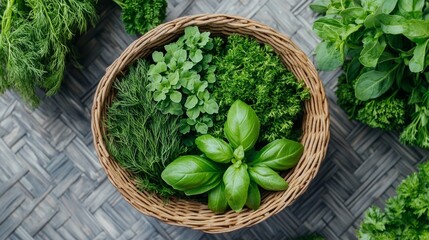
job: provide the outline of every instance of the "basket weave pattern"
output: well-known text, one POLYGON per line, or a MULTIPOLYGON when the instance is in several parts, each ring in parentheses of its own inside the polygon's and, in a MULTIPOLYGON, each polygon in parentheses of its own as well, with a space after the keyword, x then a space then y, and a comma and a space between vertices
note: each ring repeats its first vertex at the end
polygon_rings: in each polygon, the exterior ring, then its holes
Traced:
POLYGON ((284 209, 295 201, 308 187, 311 181, 316 175, 325 156, 329 140, 329 120, 328 105, 323 86, 312 63, 298 47, 286 37, 280 34, 273 29, 257 22, 237 16, 214 14, 206 14, 183 17, 161 25, 147 33, 132 43, 107 69, 96 90, 92 111, 92 129, 95 147, 101 164, 111 182, 128 202, 142 213, 159 219, 170 224, 188 227, 206 232, 215 233, 227 232, 250 226, 262 221, 284 209), (106 130, 104 125, 107 110, 114 96, 113 85, 116 79, 124 74, 129 66, 137 59, 148 56, 156 49, 172 41, 182 34, 186 26, 198 26, 201 31, 209 31, 213 34, 220 35, 229 35, 233 33, 252 36, 261 42, 271 45, 280 56, 287 68, 295 74, 297 78, 303 80, 311 93, 311 99, 305 102, 305 110, 302 128, 304 133, 301 142, 304 146, 304 152, 297 166, 284 177, 289 182, 289 188, 285 191, 268 193, 262 199, 260 208, 256 211, 245 209, 239 213, 229 211, 223 214, 215 214, 209 210, 207 206, 198 202, 181 199, 172 199, 167 202, 155 195, 139 191, 136 187, 132 176, 117 164, 108 153, 104 139, 106 130))

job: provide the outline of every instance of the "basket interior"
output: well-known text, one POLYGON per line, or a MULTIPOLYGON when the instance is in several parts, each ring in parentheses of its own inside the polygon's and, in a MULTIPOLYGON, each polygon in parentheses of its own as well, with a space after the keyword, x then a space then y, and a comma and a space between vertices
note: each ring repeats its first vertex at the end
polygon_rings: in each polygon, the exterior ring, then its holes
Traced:
POLYGON ((322 84, 313 65, 306 55, 287 38, 274 30, 257 22, 239 17, 226 15, 196 15, 177 19, 171 22, 160 25, 132 43, 106 71, 105 75, 100 82, 95 95, 92 113, 92 127, 95 147, 101 163, 109 179, 127 201, 144 214, 155 217, 170 224, 188 227, 212 233, 226 232, 253 225, 277 213, 295 201, 307 188, 309 184, 316 174, 325 155, 329 139, 329 118, 327 102, 322 84), (215 214, 208 209, 206 205, 196 201, 173 198, 167 202, 158 196, 139 191, 135 185, 132 175, 120 167, 109 154, 104 143, 106 110, 110 105, 115 94, 112 86, 115 81, 126 73, 128 66, 140 58, 147 57, 156 49, 178 38, 187 26, 198 26, 201 31, 209 31, 213 35, 229 35, 234 33, 251 36, 260 42, 271 45, 281 58, 286 67, 299 79, 303 80, 311 93, 311 99, 304 102, 304 115, 302 125, 303 134, 301 142, 304 146, 304 152, 297 166, 287 173, 285 177, 289 184, 287 191, 265 193, 262 199, 260 208, 256 211, 245 209, 238 214, 231 210, 223 214, 215 214))

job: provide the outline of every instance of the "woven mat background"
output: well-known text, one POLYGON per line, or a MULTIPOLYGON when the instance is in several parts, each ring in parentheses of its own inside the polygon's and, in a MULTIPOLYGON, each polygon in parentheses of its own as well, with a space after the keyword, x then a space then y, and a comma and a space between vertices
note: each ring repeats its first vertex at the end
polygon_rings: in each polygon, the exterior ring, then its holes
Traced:
MULTIPOLYGON (((101 18, 97 26, 79 39, 77 44, 81 58, 82 68, 69 67, 61 92, 53 97, 45 98, 38 109, 29 109, 13 91, 0 95, 0 239, 289 239, 315 232, 320 233, 328 239, 355 239, 355 232, 366 209, 373 204, 382 205, 383 201, 394 194, 394 190, 403 178, 415 170, 418 164, 426 160, 429 152, 399 145, 396 134, 387 134, 350 121, 337 105, 334 93, 338 72, 320 72, 330 102, 331 123, 331 140, 326 159, 318 175, 306 193, 294 204, 275 216, 255 226, 226 234, 211 235, 185 228, 168 225, 141 214, 124 201, 107 179, 99 164, 94 150, 90 128, 90 110, 95 89, 107 66, 135 39, 124 32, 120 17, 120 10, 108 0, 100 0, 101 18)), ((308 7, 312 0, 169 0, 167 21, 185 15, 201 13, 230 13, 257 20, 270 26, 287 35, 310 57, 318 41, 311 29, 315 16, 308 7)))

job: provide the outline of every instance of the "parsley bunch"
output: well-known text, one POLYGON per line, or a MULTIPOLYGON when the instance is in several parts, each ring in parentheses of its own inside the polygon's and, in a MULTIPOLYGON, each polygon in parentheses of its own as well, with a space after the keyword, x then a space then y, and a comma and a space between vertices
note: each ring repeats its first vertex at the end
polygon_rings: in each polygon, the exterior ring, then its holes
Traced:
POLYGON ((112 0, 116 3, 122 8, 122 19, 125 26, 126 31, 131 34, 143 34, 155 27, 163 22, 166 17, 167 0, 112 0))
POLYGON ((416 239, 429 239, 429 163, 425 163, 420 166, 419 171, 408 176, 397 188, 397 196, 387 199, 384 211, 377 207, 373 207, 368 210, 358 231, 358 237, 361 239, 373 240, 392 239, 407 239, 411 240, 416 239))
POLYGON ((303 109, 303 101, 310 97, 309 91, 305 87, 304 83, 298 80, 291 72, 287 70, 279 57, 275 52, 271 46, 258 43, 255 39, 238 35, 230 35, 225 42, 224 47, 218 54, 214 55, 213 63, 216 68, 216 73, 217 80, 213 89, 213 94, 219 105, 219 113, 215 118, 214 128, 212 134, 218 137, 222 137, 223 133, 222 123, 226 121, 226 114, 230 105, 239 99, 249 104, 254 110, 259 117, 261 122, 261 134, 259 138, 259 142, 266 143, 282 138, 297 139, 300 134, 297 131, 300 127, 295 126, 303 109))

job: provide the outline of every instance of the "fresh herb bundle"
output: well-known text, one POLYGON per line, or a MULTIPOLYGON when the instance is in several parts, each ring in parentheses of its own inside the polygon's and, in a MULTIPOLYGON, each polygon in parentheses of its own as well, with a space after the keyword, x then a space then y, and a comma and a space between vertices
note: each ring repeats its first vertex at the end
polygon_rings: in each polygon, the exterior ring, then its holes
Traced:
POLYGON ((372 127, 389 131, 396 130, 401 131, 400 140, 404 143, 429 149, 429 72, 428 68, 429 36, 429 1, 421 0, 363 0, 359 1, 345 0, 317 0, 310 6, 313 10, 324 15, 314 22, 313 28, 315 32, 322 40, 316 49, 316 60, 320 70, 330 70, 343 66, 345 73, 339 79, 337 92, 338 103, 351 118, 362 122, 372 127))
POLYGON ((60 88, 66 66, 66 58, 70 51, 69 44, 74 36, 85 31, 90 23, 94 23, 96 16, 94 1, 90 0, 79 1, 75 0, 51 0, 47 1, 33 0, 9 0, 0 2, 1 16, 0 49, 0 92, 10 89, 17 91, 25 101, 36 107, 39 102, 39 98, 36 92, 37 87, 45 90, 47 95, 52 95, 60 88))
POLYGON ((109 108, 107 113, 106 128, 107 130, 106 141, 108 148, 114 159, 118 161, 122 167, 134 173, 137 177, 137 184, 140 189, 155 193, 166 198, 177 193, 173 189, 163 182, 160 176, 165 167, 175 158, 186 151, 186 147, 182 144, 179 131, 179 120, 177 116, 162 114, 158 109, 157 105, 153 100, 153 96, 152 92, 146 90, 146 86, 149 82, 148 77, 149 65, 146 60, 142 59, 137 61, 136 65, 133 65, 125 77, 116 83, 117 95, 109 108))
POLYGON ((209 128, 213 126, 212 115, 218 112, 219 106, 209 91, 216 79, 215 72, 215 68, 211 63, 213 57, 210 53, 214 46, 212 39, 209 32, 200 33, 197 27, 186 27, 183 35, 177 41, 164 46, 165 52, 156 51, 152 53, 152 58, 155 63, 151 65, 148 74, 150 82, 147 86, 148 91, 153 92, 153 97, 154 101, 158 102, 158 107, 162 113, 182 116, 180 129, 181 133, 186 134, 192 131, 197 133, 206 134, 209 128))
POLYGON ((223 213, 229 207, 238 213, 245 206, 255 210, 260 207, 261 196, 258 186, 268 191, 280 191, 288 188, 288 184, 277 172, 295 167, 303 152, 303 147, 301 143, 285 139, 278 139, 268 144, 259 151, 254 150, 260 131, 260 121, 254 110, 244 102, 238 100, 233 103, 228 112, 224 130, 228 142, 208 134, 197 137, 195 141, 197 147, 203 154, 202 156, 192 155, 181 156, 169 164, 161 174, 162 179, 174 188, 188 195, 208 194, 208 206, 214 213, 223 213))
POLYGON ((301 128, 296 126, 299 117, 303 110, 303 101, 310 97, 309 91, 305 87, 304 83, 297 80, 295 76, 287 70, 279 57, 275 52, 271 46, 258 43, 255 39, 239 35, 233 34, 228 37, 220 51, 214 57, 213 63, 216 68, 215 72, 217 80, 213 88, 213 95, 219 104, 219 112, 215 117, 214 127, 211 133, 218 138, 223 136, 223 126, 229 106, 239 99, 249 104, 255 111, 260 118, 261 124, 261 133, 259 141, 265 143, 281 138, 297 139, 300 135, 296 130, 301 128))
POLYGON ((419 171, 408 176, 396 189, 397 195, 388 199, 384 211, 377 207, 372 207, 367 211, 358 231, 358 235, 359 239, 371 240, 409 239, 429 239, 429 163, 424 163, 419 167, 419 171))
POLYGON ((166 17, 167 1, 165 0, 112 0, 116 3, 122 8, 122 19, 125 26, 126 31, 130 34, 143 34, 155 27, 163 22, 166 17))

